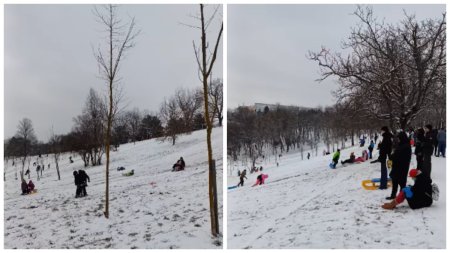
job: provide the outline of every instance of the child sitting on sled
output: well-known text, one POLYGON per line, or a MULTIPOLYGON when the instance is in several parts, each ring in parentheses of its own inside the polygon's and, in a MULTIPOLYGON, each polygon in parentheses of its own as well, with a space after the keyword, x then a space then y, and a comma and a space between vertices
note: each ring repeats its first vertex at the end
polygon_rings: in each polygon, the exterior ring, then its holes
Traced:
POLYGON ((368 160, 368 154, 366 150, 363 150, 362 152, 362 156, 355 159, 354 161, 355 163, 358 162, 366 162, 364 161, 368 160))

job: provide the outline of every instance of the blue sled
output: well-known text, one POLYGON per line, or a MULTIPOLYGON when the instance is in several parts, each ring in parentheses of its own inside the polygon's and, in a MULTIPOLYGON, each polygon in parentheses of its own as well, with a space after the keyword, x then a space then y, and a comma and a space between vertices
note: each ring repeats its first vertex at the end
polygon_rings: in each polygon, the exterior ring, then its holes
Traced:
POLYGON ((237 188, 237 186, 230 186, 229 185, 228 190, 237 188))
POLYGON ((336 169, 336 166, 332 163, 329 164, 330 169, 336 169))
MULTIPOLYGON (((380 183, 381 179, 382 178, 373 178, 371 181, 375 183, 380 183)), ((390 178, 386 179, 389 181, 392 179, 390 178)))

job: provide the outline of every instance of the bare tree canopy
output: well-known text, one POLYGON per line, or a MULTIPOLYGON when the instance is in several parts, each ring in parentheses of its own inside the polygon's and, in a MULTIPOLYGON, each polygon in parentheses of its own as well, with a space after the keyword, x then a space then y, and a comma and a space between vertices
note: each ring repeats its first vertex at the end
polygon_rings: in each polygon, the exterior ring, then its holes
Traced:
POLYGON ((404 130, 420 112, 430 106, 437 94, 445 91, 446 48, 446 28, 445 13, 438 19, 427 19, 419 22, 413 15, 406 15, 402 22, 398 24, 387 24, 375 18, 371 8, 358 7, 354 14, 359 18, 360 22, 352 31, 347 41, 343 43, 344 48, 351 51, 346 57, 340 53, 332 53, 324 47, 319 53, 309 52, 309 58, 317 62, 320 67, 322 76, 319 81, 324 80, 331 76, 338 76, 340 87, 335 94, 339 102, 351 104, 361 113, 369 115, 378 119, 389 120, 392 126, 396 125, 404 130))

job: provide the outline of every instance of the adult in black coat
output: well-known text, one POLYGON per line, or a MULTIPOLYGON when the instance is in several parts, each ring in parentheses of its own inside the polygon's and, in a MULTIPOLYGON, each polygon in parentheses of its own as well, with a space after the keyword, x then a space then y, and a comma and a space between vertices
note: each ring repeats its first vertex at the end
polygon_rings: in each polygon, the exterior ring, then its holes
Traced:
POLYGON ((433 146, 434 152, 433 152, 435 156, 438 156, 438 141, 437 137, 438 133, 438 129, 432 129, 430 132, 431 137, 433 146))
POLYGON ((397 205, 401 203, 406 199, 411 209, 417 209, 431 206, 433 202, 432 195, 432 180, 419 170, 414 169, 409 172, 410 175, 415 181, 414 185, 403 188, 397 196, 393 201, 389 203, 385 203, 381 208, 388 209, 394 209, 397 205))
POLYGON ((412 152, 408 137, 405 132, 400 132, 397 136, 398 140, 398 144, 396 148, 391 156, 392 162, 392 169, 389 175, 392 180, 392 189, 391 196, 385 199, 395 199, 399 185, 401 190, 406 187, 407 178, 408 174, 411 157, 412 152))
POLYGON ((87 194, 86 190, 87 182, 90 182, 90 178, 89 177, 84 170, 79 170, 78 173, 80 182, 81 192, 81 196, 86 196, 87 194))
POLYGON ((417 166, 416 168, 419 170, 422 170, 423 160, 423 147, 425 140, 425 133, 423 129, 424 128, 418 128, 420 129, 416 130, 415 139, 416 137, 415 146, 415 150, 414 152, 416 156, 417 166))
POLYGON ((73 174, 74 178, 74 182, 76 186, 76 195, 75 197, 77 198, 81 196, 81 185, 80 176, 78 172, 76 171, 74 171, 73 174))
POLYGON ((379 156, 378 161, 381 162, 381 170, 380 185, 379 189, 387 189, 387 173, 386 160, 391 153, 392 149, 392 135, 389 130, 387 126, 383 126, 381 129, 383 138, 379 146, 379 156))
POLYGON ((432 126, 428 124, 424 127, 425 135, 423 145, 423 161, 422 165, 421 170, 426 176, 431 177, 431 158, 433 154, 434 150, 433 141, 434 143, 433 134, 432 130, 433 132, 432 126))

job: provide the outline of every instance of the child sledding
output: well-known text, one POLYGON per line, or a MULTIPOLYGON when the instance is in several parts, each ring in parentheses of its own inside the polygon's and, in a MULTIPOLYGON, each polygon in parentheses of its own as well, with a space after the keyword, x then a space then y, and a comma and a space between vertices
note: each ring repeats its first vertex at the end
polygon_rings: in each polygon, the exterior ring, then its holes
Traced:
POLYGON ((26 180, 22 178, 21 188, 22 192, 21 196, 22 195, 26 195, 35 193, 38 191, 35 188, 35 186, 31 179, 27 185, 26 180))
POLYGON ((179 157, 181 158, 173 165, 172 170, 173 171, 179 171, 184 170, 185 166, 185 161, 184 163, 183 157, 179 157))
POLYGON ((134 174, 134 170, 133 169, 129 172, 124 173, 121 175, 126 176, 133 176, 134 174))

